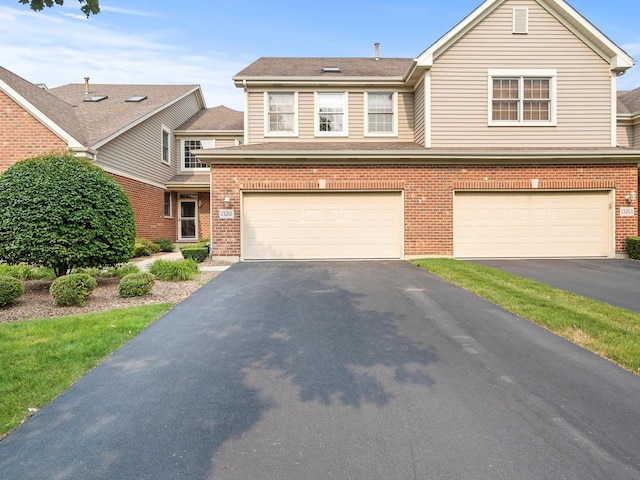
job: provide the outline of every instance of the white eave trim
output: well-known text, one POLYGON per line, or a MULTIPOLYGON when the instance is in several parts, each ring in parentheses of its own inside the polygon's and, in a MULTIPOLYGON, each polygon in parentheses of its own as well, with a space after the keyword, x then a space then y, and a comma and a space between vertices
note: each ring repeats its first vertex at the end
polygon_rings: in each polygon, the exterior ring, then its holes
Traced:
POLYGON ((160 112, 166 109, 194 93, 197 93, 198 102, 201 108, 207 108, 199 85, 180 96, 139 118, 91 146, 94 149, 98 149, 115 138, 121 135, 127 131, 140 124, 160 112))
POLYGON ((83 149, 87 147, 76 139, 65 130, 38 109, 30 102, 5 82, 0 79, 0 89, 4 91, 7 95, 42 124, 62 140, 65 141, 70 149, 83 149))

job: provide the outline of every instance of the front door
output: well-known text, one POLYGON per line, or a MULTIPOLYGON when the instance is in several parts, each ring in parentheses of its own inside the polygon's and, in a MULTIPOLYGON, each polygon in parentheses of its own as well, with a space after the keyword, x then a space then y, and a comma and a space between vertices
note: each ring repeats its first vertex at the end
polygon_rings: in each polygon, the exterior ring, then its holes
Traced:
POLYGON ((197 240, 197 200, 193 199, 180 199, 179 236, 179 240, 186 241, 193 240, 197 240))

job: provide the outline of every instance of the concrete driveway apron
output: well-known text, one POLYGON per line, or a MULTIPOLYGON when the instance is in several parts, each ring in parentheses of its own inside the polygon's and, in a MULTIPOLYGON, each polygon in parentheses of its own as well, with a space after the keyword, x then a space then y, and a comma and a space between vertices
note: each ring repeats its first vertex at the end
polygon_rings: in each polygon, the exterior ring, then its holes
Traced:
POLYGON ((48 479, 243 479, 367 479, 640 479, 640 378, 405 262, 246 263, 233 266, 165 315, 0 443, 0 476, 3 480, 48 479))
POLYGON ((496 268, 558 288, 569 291, 613 305, 631 310, 640 313, 640 262, 632 260, 618 259, 518 259, 512 260, 492 259, 476 261, 479 263, 496 268))

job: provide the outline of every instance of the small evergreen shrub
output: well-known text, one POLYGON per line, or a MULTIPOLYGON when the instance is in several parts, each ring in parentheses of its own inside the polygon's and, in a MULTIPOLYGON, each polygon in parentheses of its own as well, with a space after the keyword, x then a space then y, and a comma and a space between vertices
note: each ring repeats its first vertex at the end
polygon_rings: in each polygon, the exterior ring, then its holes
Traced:
POLYGON ((164 238, 155 239, 153 243, 159 246, 161 252, 171 252, 174 250, 174 246, 171 240, 164 238))
POLYGON ((192 280, 198 272, 198 268, 197 264, 193 259, 189 259, 172 261, 159 259, 152 263, 149 268, 149 272, 154 275, 157 279, 165 281, 181 281, 192 280))
POLYGON ((185 246, 180 248, 180 250, 184 259, 192 259, 196 262, 199 263, 205 260, 207 256, 208 252, 208 248, 205 246, 185 246))
POLYGON ((640 237, 629 237, 626 241, 627 252, 630 258, 635 259, 640 259, 640 237))
POLYGON ((97 286, 96 280, 88 274, 80 273, 76 273, 58 277, 53 282, 50 288, 50 293, 53 297, 55 306, 85 306, 87 297, 97 286))
POLYGON ((24 287, 21 281, 12 276, 0 275, 0 307, 2 307, 12 303, 24 294, 24 287))
POLYGON ((156 244, 144 238, 140 237, 136 237, 135 241, 134 252, 134 258, 136 257, 149 256, 160 251, 160 247, 156 244))
POLYGON ((154 284, 155 284, 155 276, 150 273, 131 273, 121 278, 118 288, 118 292, 120 297, 126 298, 150 295, 154 284))

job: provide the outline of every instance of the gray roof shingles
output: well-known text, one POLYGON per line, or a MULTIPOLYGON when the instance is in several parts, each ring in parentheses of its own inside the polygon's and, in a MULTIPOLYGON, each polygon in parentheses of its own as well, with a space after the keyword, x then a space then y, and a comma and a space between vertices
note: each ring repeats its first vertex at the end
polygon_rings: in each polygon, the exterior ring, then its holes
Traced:
POLYGON ((244 113, 239 111, 234 110, 222 105, 215 107, 201 110, 183 124, 176 129, 182 131, 242 131, 244 128, 244 113))

